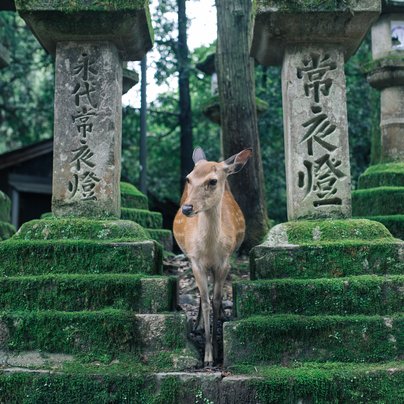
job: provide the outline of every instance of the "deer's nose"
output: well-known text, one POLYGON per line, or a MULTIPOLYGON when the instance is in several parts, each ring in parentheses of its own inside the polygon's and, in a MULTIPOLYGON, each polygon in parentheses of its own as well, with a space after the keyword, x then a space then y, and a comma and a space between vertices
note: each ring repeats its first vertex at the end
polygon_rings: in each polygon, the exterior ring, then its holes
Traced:
POLYGON ((190 216, 193 212, 193 205, 183 205, 182 208, 182 213, 187 216, 190 216))

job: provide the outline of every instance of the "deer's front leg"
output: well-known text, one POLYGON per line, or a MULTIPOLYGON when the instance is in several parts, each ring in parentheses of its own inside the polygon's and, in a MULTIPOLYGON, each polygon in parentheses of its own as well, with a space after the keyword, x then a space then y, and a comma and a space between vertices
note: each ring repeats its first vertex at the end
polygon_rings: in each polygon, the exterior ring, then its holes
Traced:
POLYGON ((213 354, 214 359, 216 362, 219 358, 218 349, 218 342, 217 323, 220 318, 221 314, 222 303, 223 289, 226 278, 228 273, 230 269, 230 265, 226 264, 225 266, 214 271, 214 284, 212 304, 213 306, 213 330, 212 334, 213 354))
POLYGON ((203 320, 204 324, 205 338, 205 344, 204 365, 209 366, 213 365, 213 361, 212 342, 210 328, 210 307, 209 298, 208 279, 208 275, 206 271, 198 265, 192 261, 192 268, 196 283, 198 287, 200 294, 200 302, 202 313, 203 320))

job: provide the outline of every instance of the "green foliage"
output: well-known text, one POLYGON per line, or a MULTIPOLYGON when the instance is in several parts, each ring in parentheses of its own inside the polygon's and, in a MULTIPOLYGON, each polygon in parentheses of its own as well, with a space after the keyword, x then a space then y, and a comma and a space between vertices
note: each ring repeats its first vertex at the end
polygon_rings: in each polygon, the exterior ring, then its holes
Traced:
POLYGON ((53 103, 54 81, 54 67, 50 56, 46 55, 26 25, 16 12, 0 12, 0 36, 4 45, 9 49, 11 56, 11 61, 10 65, 0 70, 0 153, 52 137, 53 131, 53 103))

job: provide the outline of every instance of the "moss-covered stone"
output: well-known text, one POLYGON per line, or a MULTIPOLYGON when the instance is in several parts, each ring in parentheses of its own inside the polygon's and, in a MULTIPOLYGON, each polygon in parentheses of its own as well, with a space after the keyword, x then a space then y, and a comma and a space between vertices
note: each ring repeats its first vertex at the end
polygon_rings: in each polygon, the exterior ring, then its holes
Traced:
POLYGON ((404 187, 404 163, 389 163, 383 164, 371 165, 359 178, 359 189, 364 189, 382 187, 404 187))
POLYGON ((0 191, 0 222, 8 222, 10 221, 11 207, 11 202, 7 195, 0 191))
POLYGON ((0 278, 0 310, 47 310, 70 311, 97 310, 112 308, 127 310, 139 313, 158 313, 175 310, 177 293, 177 280, 173 277, 146 277, 142 275, 116 274, 96 274, 92 275, 78 274, 67 275, 54 275, 9 277, 0 278))
POLYGON ((130 242, 118 242, 82 240, 17 240, 11 239, 0 243, 0 276, 31 275, 37 275, 59 273, 129 273, 160 274, 162 270, 162 248, 154 241, 130 242))
POLYGON ((360 217, 365 216, 388 215, 403 214, 404 212, 403 208, 404 204, 404 187, 377 187, 379 188, 361 189, 352 192, 352 212, 353 216, 358 216, 360 217))
POLYGON ((6 240, 10 238, 15 234, 15 230, 14 226, 9 223, 0 221, 0 241, 6 240))
POLYGON ((152 239, 155 240, 161 244, 166 251, 172 251, 173 247, 173 238, 172 233, 170 230, 166 229, 147 229, 147 231, 152 239))
POLYGON ((185 317, 178 314, 137 314, 126 311, 109 309, 101 311, 81 312, 39 311, 3 312, 0 316, 0 324, 2 331, 2 344, 3 348, 20 351, 25 350, 41 350, 47 352, 70 353, 92 353, 96 354, 105 353, 113 355, 119 352, 132 352, 136 353, 168 349, 177 349, 185 347, 185 317))
POLYGON ((400 312, 404 306, 404 275, 383 277, 377 276, 360 276, 347 278, 329 279, 284 279, 237 282, 233 284, 233 297, 236 316, 242 318, 255 315, 282 314, 287 313, 291 314, 314 315, 324 314, 333 315, 361 314, 370 315, 386 315, 400 312))
POLYGON ((157 212, 153 212, 146 210, 140 209, 122 208, 121 215, 122 219, 127 220, 131 220, 139 224, 143 227, 151 229, 158 229, 162 228, 163 219, 161 213, 157 212))
POLYGON ((190 373, 146 373, 145 366, 124 367, 125 371, 116 372, 117 364, 108 365, 88 366, 88 370, 82 371, 77 365, 73 369, 60 372, 13 372, 1 371, 0 376, 0 400, 5 403, 17 403, 34 404, 41 403, 70 404, 82 402, 90 404, 132 402, 138 404, 241 403, 245 404, 266 403, 294 403, 300 400, 319 404, 340 403, 388 403, 401 402, 403 397, 402 387, 404 376, 403 363, 391 362, 383 365, 378 364, 366 365, 362 364, 346 365, 342 368, 340 364, 319 364, 297 365, 290 368, 280 367, 239 366, 232 369, 233 375, 223 377, 220 372, 190 373))
POLYGON ((121 192, 121 206, 124 208, 141 209, 148 210, 148 200, 146 196, 142 193, 133 185, 125 182, 120 182, 121 192))
POLYGON ((368 274, 376 274, 380 275, 389 274, 402 274, 404 270, 404 250, 403 243, 391 241, 372 242, 342 242, 326 243, 315 245, 276 247, 258 246, 251 251, 250 258, 251 279, 267 279, 293 277, 298 278, 316 278, 339 277, 368 274))
POLYGON ((14 238, 16 240, 89 240, 106 241, 110 240, 131 241, 141 241, 148 240, 151 238, 142 227, 133 221, 123 220, 104 220, 82 219, 73 218, 69 219, 55 218, 52 216, 48 219, 34 220, 23 224, 14 238))
POLYGON ((377 221, 383 224, 390 231, 393 236, 399 239, 404 240, 404 214, 400 215, 396 215, 376 216, 368 217, 368 219, 377 221))
POLYGON ((316 316, 275 315, 271 316, 259 316, 224 324, 224 356, 226 365, 245 364, 285 364, 295 361, 305 361, 378 362, 398 359, 403 353, 404 345, 404 317, 397 315, 389 317, 373 316, 316 316))

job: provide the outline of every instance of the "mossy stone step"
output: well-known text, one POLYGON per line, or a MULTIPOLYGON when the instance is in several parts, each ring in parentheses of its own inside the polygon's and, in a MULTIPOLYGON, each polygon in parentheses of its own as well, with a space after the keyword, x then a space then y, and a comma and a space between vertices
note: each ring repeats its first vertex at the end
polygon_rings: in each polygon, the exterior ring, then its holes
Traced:
POLYGON ((1 222, 0 220, 0 241, 6 240, 13 236, 15 234, 15 230, 14 226, 7 222, 1 222))
POLYGON ((173 277, 146 277, 142 275, 112 274, 96 274, 90 275, 80 274, 62 275, 50 275, 19 277, 10 277, 0 278, 0 310, 47 310, 70 311, 97 310, 112 308, 127 310, 139 313, 158 313, 176 310, 177 290, 177 279, 173 277))
POLYGON ((404 187, 404 163, 389 163, 385 164, 371 165, 359 178, 359 184, 358 188, 363 189, 383 187, 404 187))
POLYGON ((60 311, 8 311, 0 313, 1 349, 8 349, 12 351, 40 351, 70 354, 100 354, 104 353, 111 355, 124 352, 142 353, 180 349, 186 347, 186 320, 184 315, 178 313, 162 314, 138 314, 128 311, 108 309, 100 311, 64 312, 60 311))
POLYGON ((135 222, 145 228, 152 229, 161 229, 163 223, 162 214, 159 212, 153 212, 146 210, 142 209, 122 208, 121 211, 121 218, 124 220, 130 220, 135 222))
POLYGON ((152 239, 157 241, 163 246, 164 250, 168 251, 172 251, 173 249, 173 236, 171 231, 167 229, 146 229, 152 239))
POLYGON ((310 316, 288 315, 274 315, 270 316, 258 316, 224 324, 224 360, 226 366, 240 364, 284 364, 296 361, 304 361, 377 362, 402 359, 404 352, 404 316, 396 315, 388 317, 376 316, 310 316))
POLYGON ((242 318, 255 315, 282 314, 292 314, 315 315, 325 314, 332 315, 351 315, 355 314, 376 315, 388 315, 402 311, 404 304, 404 275, 382 277, 369 275, 345 278, 329 279, 284 279, 249 281, 242 281, 233 283, 234 310, 237 317, 242 318))
MULTIPOLYGON (((375 216, 367 217, 367 219, 377 221, 383 224, 391 233, 395 237, 399 239, 404 240, 404 214, 399 215, 391 215, 379 216, 381 215, 375 216)), ((403 208, 403 214, 404 212, 404 206, 403 208)))
POLYGON ((33 275, 64 273, 141 273, 155 275, 162 273, 162 250, 160 245, 154 241, 124 242, 80 240, 18 240, 10 239, 0 243, 0 276, 33 275))
POLYGON ((360 189, 352 192, 352 214, 359 217, 368 216, 404 214, 404 187, 394 186, 387 187, 386 185, 382 187, 365 189, 360 189))
POLYGON ((296 278, 309 278, 342 277, 369 274, 383 275, 387 274, 391 275, 404 273, 404 246, 403 242, 386 239, 372 242, 348 241, 335 242, 306 245, 293 245, 273 247, 264 244, 253 248, 250 254, 250 263, 251 279, 296 278))
POLYGON ((0 371, 0 401, 6 403, 18 403, 33 404, 42 403, 69 404, 84 403, 91 404, 132 402, 138 404, 174 404, 207 403, 223 404, 238 403, 248 404, 265 403, 307 403, 311 402, 319 404, 340 403, 399 403, 403 401, 404 367, 399 361, 383 364, 299 364, 291 368, 281 367, 263 367, 255 366, 233 367, 231 375, 226 376, 221 372, 162 372, 156 373, 142 369, 133 370, 124 365, 114 364, 77 367, 60 371, 50 371, 6 368, 0 371))
POLYGON ((129 183, 125 182, 120 182, 121 196, 121 206, 124 208, 145 209, 146 211, 148 208, 148 198, 142 193, 133 185, 129 183))

